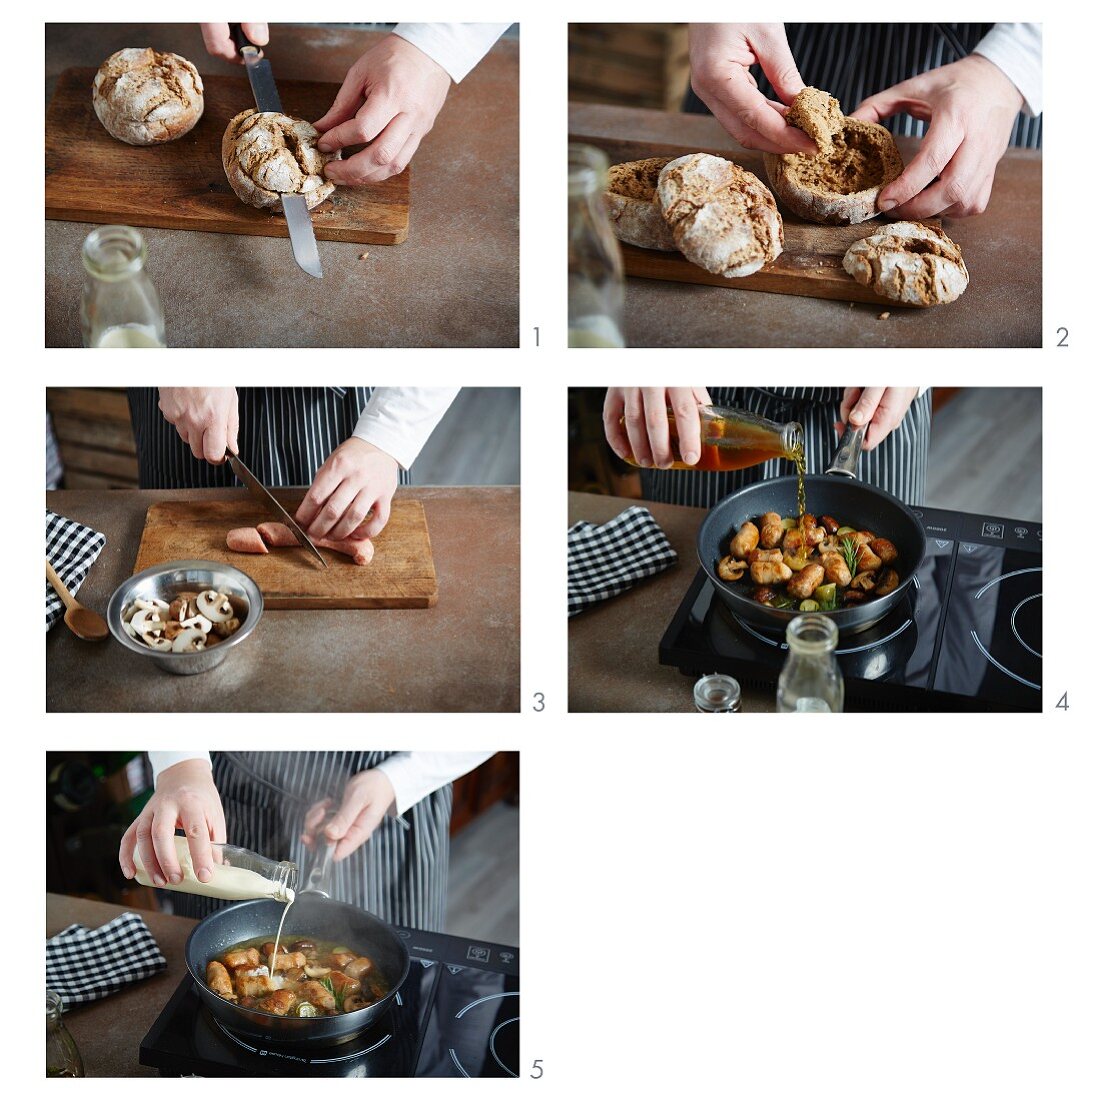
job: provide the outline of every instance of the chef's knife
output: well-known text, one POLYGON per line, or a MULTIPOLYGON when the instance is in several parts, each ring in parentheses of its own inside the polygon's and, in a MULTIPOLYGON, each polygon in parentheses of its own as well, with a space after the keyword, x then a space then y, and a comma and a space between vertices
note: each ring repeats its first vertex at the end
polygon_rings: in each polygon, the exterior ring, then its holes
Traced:
MULTIPOLYGON (((305 198, 296 194, 282 194, 281 199, 295 259, 301 269, 316 278, 324 278, 311 221, 305 198)), ((240 24, 232 23, 230 27, 233 40, 243 59, 257 107, 260 112, 284 113, 269 62, 260 56, 260 50, 247 39, 240 24)))
POLYGON ((293 532, 302 546, 308 550, 327 568, 327 563, 319 551, 303 530, 244 463, 235 455, 228 453, 227 458, 235 474, 245 485, 253 497, 275 513, 278 519, 293 532))

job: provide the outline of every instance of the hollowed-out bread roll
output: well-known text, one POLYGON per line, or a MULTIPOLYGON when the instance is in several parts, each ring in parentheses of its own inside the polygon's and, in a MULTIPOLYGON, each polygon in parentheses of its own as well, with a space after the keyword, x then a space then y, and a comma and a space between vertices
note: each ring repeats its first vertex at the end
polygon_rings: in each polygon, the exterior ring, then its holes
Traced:
POLYGON ((661 170, 658 186, 658 195, 664 218, 671 228, 676 247, 690 260, 706 270, 730 278, 752 274, 779 255, 783 247, 782 221, 771 193, 756 176, 730 161, 708 154, 694 153, 673 160, 661 170))
POLYGON ((955 301, 968 286, 969 278, 960 247, 939 228, 908 221, 884 225, 873 234, 854 243, 844 255, 843 266, 855 279, 878 294, 906 305, 928 306, 955 301))
POLYGON ((261 209, 280 210, 282 194, 300 194, 305 197, 308 209, 312 209, 333 193, 335 184, 325 179, 323 168, 331 160, 340 158, 342 153, 322 153, 317 149, 318 133, 307 121, 274 112, 259 112, 249 109, 236 115, 229 123, 222 141, 222 156, 225 173, 234 192, 243 202, 261 209))
POLYGON ((159 52, 149 48, 127 48, 116 52, 100 66, 93 83, 93 104, 97 117, 111 135, 128 144, 146 146, 171 141, 189 132, 202 116, 204 106, 202 81, 195 65, 179 55, 159 52))
POLYGON ((879 212, 876 205, 879 192, 900 175, 904 168, 901 156, 889 132, 880 125, 846 117, 842 129, 831 136, 832 152, 811 156, 804 154, 764 154, 764 164, 771 187, 788 209, 804 219, 825 224, 857 224, 875 217, 879 212))
POLYGON ((658 179, 661 171, 672 158, 656 157, 610 166, 608 173, 608 183, 604 198, 610 221, 617 238, 627 243, 641 247, 666 251, 675 251, 676 247, 671 230, 663 217, 657 195, 658 179))

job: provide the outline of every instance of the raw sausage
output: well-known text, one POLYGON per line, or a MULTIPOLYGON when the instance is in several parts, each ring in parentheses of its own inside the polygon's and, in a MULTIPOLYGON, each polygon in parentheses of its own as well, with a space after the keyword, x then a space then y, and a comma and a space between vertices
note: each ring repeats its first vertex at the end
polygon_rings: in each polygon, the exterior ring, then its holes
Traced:
POLYGON ((296 536, 288 526, 279 522, 265 522, 258 525, 257 530, 259 534, 268 546, 275 548, 290 547, 300 545, 296 536))
POLYGON ((316 546, 349 556, 356 565, 367 565, 372 561, 374 554, 374 544, 370 538, 356 539, 331 540, 325 539, 313 540, 316 546))
POLYGON ((251 527, 244 527, 231 530, 227 533, 226 540, 229 549, 239 553, 267 554, 268 550, 257 528, 251 527))

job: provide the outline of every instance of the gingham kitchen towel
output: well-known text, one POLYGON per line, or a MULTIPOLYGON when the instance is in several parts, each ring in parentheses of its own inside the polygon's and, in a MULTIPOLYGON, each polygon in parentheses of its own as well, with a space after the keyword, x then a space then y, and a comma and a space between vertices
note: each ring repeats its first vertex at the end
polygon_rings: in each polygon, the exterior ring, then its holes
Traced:
POLYGON ((128 985, 153 975, 166 968, 166 961, 142 917, 127 911, 99 928, 92 930, 80 924, 71 925, 46 942, 46 987, 60 995, 66 1006, 91 1002, 114 993, 128 985))
MULTIPOLYGON (((105 535, 74 521, 58 515, 46 509, 46 557, 70 592, 75 595, 104 547, 106 540, 105 535)), ((46 579, 46 590, 46 632, 64 615, 64 604, 46 579)))
POLYGON ((637 581, 662 571, 676 562, 678 556, 648 510, 639 506, 632 506, 613 519, 601 525, 580 521, 568 530, 568 611, 571 618, 587 607, 625 592, 637 581))

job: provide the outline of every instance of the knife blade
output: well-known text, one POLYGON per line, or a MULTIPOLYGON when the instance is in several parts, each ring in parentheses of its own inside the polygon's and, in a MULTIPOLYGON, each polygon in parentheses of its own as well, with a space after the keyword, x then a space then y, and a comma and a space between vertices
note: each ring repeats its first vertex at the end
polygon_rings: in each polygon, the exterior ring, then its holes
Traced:
POLYGON ((228 453, 227 458, 235 474, 247 488, 253 497, 274 513, 280 521, 291 530, 304 548, 309 550, 325 568, 329 567, 322 555, 303 530, 255 475, 250 470, 237 455, 228 453))
MULTIPOLYGON (((300 195, 282 194, 282 204, 295 260, 303 272, 322 280, 323 274, 313 228, 305 198, 300 195)), ((242 57, 258 110, 262 112, 284 113, 269 61, 261 56, 261 51, 248 40, 239 23, 230 25, 233 40, 242 57)))

